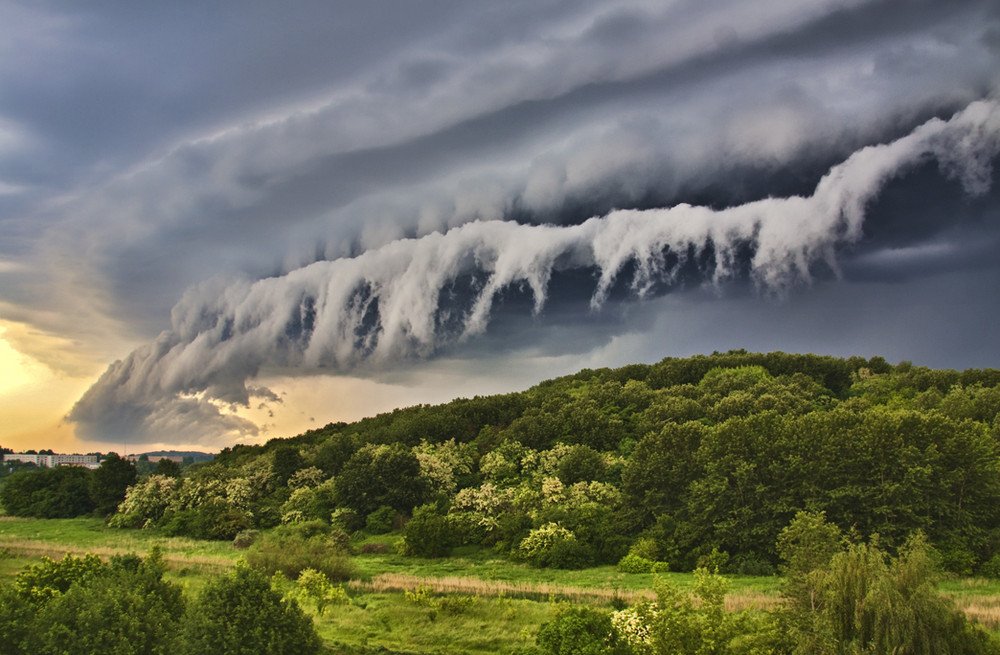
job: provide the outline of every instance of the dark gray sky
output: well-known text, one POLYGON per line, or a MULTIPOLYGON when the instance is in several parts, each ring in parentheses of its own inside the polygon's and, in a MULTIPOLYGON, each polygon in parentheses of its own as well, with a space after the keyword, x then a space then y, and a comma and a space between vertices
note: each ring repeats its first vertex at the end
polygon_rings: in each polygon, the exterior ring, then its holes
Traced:
POLYGON ((83 441, 216 446, 255 440, 398 405, 513 389, 578 369, 735 348, 872 356, 954 368, 999 366, 1000 216, 1000 6, 987 0, 864 0, 499 2, 428 0, 420 2, 0 2, 0 336, 18 357, 85 384, 55 409, 83 441))

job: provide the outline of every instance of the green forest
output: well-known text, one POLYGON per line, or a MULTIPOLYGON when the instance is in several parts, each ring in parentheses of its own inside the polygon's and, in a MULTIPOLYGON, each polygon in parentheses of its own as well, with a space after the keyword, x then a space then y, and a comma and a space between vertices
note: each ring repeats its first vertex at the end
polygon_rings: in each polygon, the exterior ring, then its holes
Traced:
POLYGON ((213 461, 131 477, 123 462, 90 473, 65 469, 11 474, 0 493, 9 516, 103 515, 111 527, 233 542, 256 570, 295 578, 308 569, 333 582, 349 579, 352 535, 398 534, 395 546, 403 557, 442 558, 474 548, 541 569, 577 569, 612 564, 625 573, 696 572, 695 601, 666 584, 656 587, 657 600, 614 612, 582 606, 568 607, 540 630, 536 647, 543 652, 995 652, 996 645, 929 590, 934 573, 1000 578, 1000 370, 938 370, 875 359, 733 351, 608 369, 585 370, 514 393, 401 409, 352 423, 336 423, 287 439, 224 449, 213 461), (801 610, 793 619, 764 612, 728 613, 720 608, 726 575, 780 575, 787 606, 801 610), (882 611, 895 602, 915 607, 904 619, 882 611), (868 610, 844 599, 864 589, 868 610), (705 639, 729 646, 698 650, 705 639), (592 634, 593 639, 577 645, 572 635, 592 634))

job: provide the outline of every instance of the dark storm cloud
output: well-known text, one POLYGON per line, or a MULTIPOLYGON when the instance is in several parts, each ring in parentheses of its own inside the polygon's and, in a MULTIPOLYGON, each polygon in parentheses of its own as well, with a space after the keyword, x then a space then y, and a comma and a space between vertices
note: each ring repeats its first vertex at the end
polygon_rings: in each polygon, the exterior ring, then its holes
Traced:
MULTIPOLYGON (((689 263, 702 278, 721 283, 746 271, 762 290, 780 294, 795 282, 809 281, 816 263, 837 271, 836 249, 861 240, 866 210, 889 181, 930 160, 967 193, 980 196, 991 189, 993 159, 1000 154, 1000 104, 980 100, 945 122, 935 118, 890 144, 865 147, 827 173, 808 197, 768 198, 721 210, 685 205, 649 210, 619 210, 573 226, 523 225, 502 221, 472 222, 445 232, 395 241, 352 258, 318 262, 283 276, 252 282, 205 285, 192 289, 173 310, 172 329, 161 334, 152 347, 142 347, 111 367, 77 404, 69 418, 86 423, 102 423, 101 412, 110 411, 119 422, 122 407, 141 408, 157 421, 163 399, 174 394, 185 403, 194 395, 246 406, 258 391, 246 385, 268 367, 342 372, 430 355, 452 343, 477 337, 486 331, 497 299, 510 289, 528 290, 535 314, 544 308, 554 272, 595 270, 595 282, 589 305, 598 312, 628 270, 628 287, 634 295, 647 296, 659 285, 671 285, 689 263)), ((133 427, 143 433, 151 429, 144 420, 133 427)))
MULTIPOLYGON (((475 366, 513 345, 538 354, 596 351, 626 333, 636 340, 656 329, 660 294, 689 299, 707 279, 719 304, 747 312, 742 287, 785 293, 794 279, 833 305, 843 300, 821 285, 857 287, 974 270, 982 244, 996 242, 996 192, 972 173, 986 170, 993 143, 964 144, 951 156, 933 143, 886 173, 835 183, 870 201, 868 219, 833 229, 828 207, 819 207, 824 175, 879 144, 911 142, 960 111, 966 117, 998 88, 1000 13, 989 1, 775 0, 767 2, 433 2, 135 4, 113 10, 96 5, 6 3, 0 29, 0 309, 6 317, 78 340, 103 357, 123 355, 119 342, 147 343, 110 368, 72 412, 82 432, 167 434, 189 420, 199 435, 253 433, 255 427, 227 411, 261 393, 254 380, 276 368, 290 375, 337 369, 366 375, 448 352, 475 366), (680 227, 668 236, 652 217, 666 216, 680 227), (557 327, 574 325, 573 338, 551 338, 557 327)), ((708 317, 711 303, 683 301, 683 312, 708 317)), ((671 353, 669 342, 640 352, 647 359, 671 353)))

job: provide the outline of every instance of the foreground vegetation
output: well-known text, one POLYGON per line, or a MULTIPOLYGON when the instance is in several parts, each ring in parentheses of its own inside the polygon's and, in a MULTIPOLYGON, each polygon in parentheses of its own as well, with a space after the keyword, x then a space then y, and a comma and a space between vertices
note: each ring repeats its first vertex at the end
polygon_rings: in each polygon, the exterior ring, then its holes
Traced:
POLYGON ((311 598, 315 623, 327 642, 362 650, 376 643, 401 652, 448 650, 437 638, 457 634, 449 622, 469 622, 464 652, 515 650, 558 652, 993 652, 994 644, 965 617, 988 619, 999 612, 996 605, 971 611, 977 591, 959 579, 1000 579, 1000 370, 940 371, 871 359, 737 352, 586 371, 516 393, 399 410, 350 424, 332 424, 296 437, 224 450, 211 463, 133 478, 125 468, 97 477, 117 485, 69 480, 83 474, 19 473, 9 476, 0 495, 7 512, 16 516, 104 515, 124 539, 218 540, 221 549, 200 564, 178 564, 189 573, 189 595, 210 584, 210 567, 229 567, 238 552, 286 598, 311 598), (770 586, 752 602, 733 602, 743 584, 770 586), (935 569, 954 575, 946 597, 935 592, 935 569), (590 645, 565 642, 571 634, 592 634, 590 645), (90 507, 74 507, 85 488, 90 507), (787 573, 779 596, 777 572, 787 573), (707 651, 699 643, 726 644, 707 651))
MULTIPOLYGON (((916 634, 899 653, 934 652, 997 653, 995 641, 963 617, 951 594, 938 595, 925 544, 914 540, 894 559, 873 544, 850 544, 821 515, 802 513, 782 532, 778 548, 787 560, 785 577, 721 577, 708 572, 648 574, 624 573, 613 567, 568 571, 532 569, 484 549, 468 550, 446 560, 405 557, 385 547, 401 535, 373 536, 358 532, 346 547, 317 548, 304 564, 290 548, 279 560, 259 557, 270 539, 330 544, 330 534, 307 536, 300 527, 267 531, 249 549, 179 538, 165 538, 151 530, 127 533, 103 527, 98 520, 7 520, 0 522, 0 550, 5 578, 0 580, 0 633, 27 636, 20 650, 5 646, 0 652, 94 652, 90 631, 133 630, 130 646, 100 652, 143 653, 196 651, 206 646, 192 639, 185 624, 193 613, 206 614, 206 598, 213 598, 217 621, 231 621, 240 614, 238 598, 269 593, 278 616, 300 607, 330 652, 461 653, 793 653, 891 652, 885 641, 916 634), (62 557, 62 552, 92 549, 106 553, 107 565, 88 555, 62 557), (137 629, 131 610, 164 615, 137 629), (95 623, 74 618, 82 607, 93 607, 101 618, 95 623), (172 604, 148 599, 139 604, 134 594, 170 596, 172 604), (131 547, 145 554, 142 567, 137 557, 113 554, 131 547), (343 568, 320 573, 331 553, 343 568), (69 633, 78 635, 79 650, 67 645, 69 633), (131 586, 116 595, 114 584, 131 586), (115 604, 113 596, 132 600, 115 604), (51 557, 38 564, 42 551, 51 557), (87 577, 97 567, 102 575, 87 577)), ((962 599, 994 604, 1000 597, 998 584, 956 580, 943 584, 963 591, 962 599)), ((246 606, 250 622, 262 620, 255 604, 246 606)), ((211 652, 235 652, 216 642, 211 652)))

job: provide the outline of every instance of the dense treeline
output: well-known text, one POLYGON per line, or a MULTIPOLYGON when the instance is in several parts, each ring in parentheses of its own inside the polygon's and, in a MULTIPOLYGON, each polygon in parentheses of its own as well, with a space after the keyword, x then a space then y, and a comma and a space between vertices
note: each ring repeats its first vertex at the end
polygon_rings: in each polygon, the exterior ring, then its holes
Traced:
POLYGON ((115 453, 109 453, 98 468, 93 470, 75 466, 61 466, 53 468, 38 468, 32 467, 10 475, 0 488, 0 501, 8 514, 21 517, 54 518, 66 518, 91 514, 107 516, 115 512, 130 486, 137 482, 137 472, 135 466, 115 453))
POLYGON ((259 446, 235 446, 181 478, 151 475, 132 486, 110 523, 122 527, 157 527, 169 533, 229 540, 241 531, 317 519, 345 531, 403 529, 407 553, 441 556, 459 544, 480 544, 541 566, 574 567, 625 560, 627 565, 689 570, 701 564, 721 564, 724 572, 771 573, 779 561, 775 539, 800 510, 823 511, 831 522, 858 541, 877 536, 892 553, 918 530, 927 536, 936 556, 947 569, 960 573, 1000 574, 1000 370, 935 370, 873 359, 735 352, 589 371, 545 382, 524 392, 401 409, 350 424, 340 423, 259 446))

